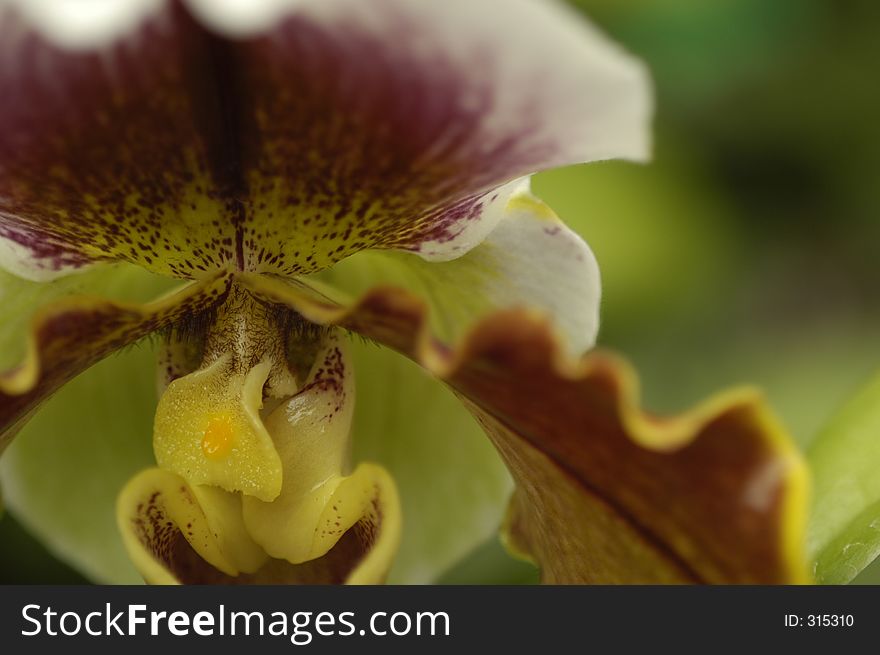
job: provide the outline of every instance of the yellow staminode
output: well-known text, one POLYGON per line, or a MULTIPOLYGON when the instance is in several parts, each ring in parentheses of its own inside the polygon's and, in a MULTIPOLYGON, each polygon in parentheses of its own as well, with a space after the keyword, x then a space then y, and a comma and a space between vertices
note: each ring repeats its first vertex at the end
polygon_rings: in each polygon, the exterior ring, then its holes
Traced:
POLYGON ((245 373, 234 370, 231 356, 225 355, 206 367, 172 382, 162 395, 157 408, 153 442, 156 458, 160 467, 178 474, 192 485, 213 485, 231 492, 239 492, 268 502, 277 497, 281 490, 282 478, 281 460, 260 417, 264 384, 272 365, 266 359, 245 373))
POLYGON ((229 355, 203 369, 171 383, 162 397, 156 421, 155 447, 161 468, 147 470, 134 478, 120 494, 116 517, 135 565, 149 582, 168 583, 189 579, 194 572, 175 560, 180 536, 209 565, 226 576, 253 575, 252 582, 277 574, 289 579, 340 581, 357 585, 383 582, 399 545, 401 533, 401 509, 397 489, 389 473, 379 465, 363 461, 348 475, 348 465, 355 390, 349 350, 337 333, 326 336, 303 387, 259 421, 260 393, 270 367, 261 363, 245 374, 234 372, 229 355), (274 498, 265 499, 257 493, 228 493, 231 487, 246 489, 255 479, 269 488, 275 481, 272 459, 266 457, 264 437, 274 441, 273 456, 283 468, 283 484, 274 498), (266 461, 266 470, 256 469, 264 478, 233 477, 229 462, 255 467, 266 461), (353 560, 340 562, 338 555, 318 563, 349 532, 343 556, 353 560))

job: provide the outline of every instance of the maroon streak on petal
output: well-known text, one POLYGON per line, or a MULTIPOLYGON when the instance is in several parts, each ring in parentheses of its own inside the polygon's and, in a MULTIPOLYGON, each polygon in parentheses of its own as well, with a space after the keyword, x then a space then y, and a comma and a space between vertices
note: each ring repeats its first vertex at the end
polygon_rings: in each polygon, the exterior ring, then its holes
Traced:
POLYGON ((140 339, 157 330, 186 323, 187 319, 195 317, 214 306, 228 290, 228 278, 216 277, 209 281, 192 284, 177 292, 145 305, 130 305, 86 296, 65 298, 40 310, 32 321, 27 355, 22 364, 0 375, 0 453, 37 406, 70 379, 113 352, 140 339))
POLYGON ((166 11, 144 21, 135 32, 100 51, 68 51, 55 46, 8 13, 0 18, 0 152, 0 234, 30 256, 30 274, 37 278, 94 261, 112 259, 130 261, 160 272, 191 279, 235 259, 234 224, 241 216, 239 173, 234 136, 226 117, 241 114, 226 107, 230 101, 220 80, 224 67, 219 40, 202 30, 182 11, 166 11))
POLYGON ((122 259, 179 277, 200 277, 206 269, 232 268, 288 274, 311 273, 362 249, 373 247, 412 249, 429 258, 451 258, 474 246, 498 218, 511 180, 547 167, 610 156, 642 157, 646 148, 647 86, 641 68, 558 7, 518 0, 491 3, 318 0, 296 3, 296 10, 262 33, 229 37, 203 27, 180 3, 168 1, 131 31, 97 51, 63 49, 34 32, 10 11, 0 18, 0 235, 8 244, 0 255, 12 269, 41 278, 97 260, 122 259), (501 14, 498 26, 485 20, 489 5, 501 14))
POLYGON ((639 408, 636 376, 627 364, 614 355, 594 352, 577 361, 565 358, 548 321, 523 309, 499 312, 483 320, 454 349, 440 344, 428 334, 425 305, 409 293, 390 288, 377 289, 346 309, 284 282, 245 277, 241 280, 275 302, 286 302, 309 320, 348 328, 408 355, 442 378, 465 400, 507 463, 518 485, 508 520, 507 533, 512 548, 539 561, 545 581, 561 583, 614 582, 794 583, 808 581, 804 548, 807 499, 807 473, 803 459, 756 391, 745 389, 724 392, 679 417, 655 418, 639 408))
POLYGON ((645 155, 649 91, 642 68, 556 6, 512 0, 479 3, 463 2, 307 0, 264 35, 251 36, 235 45, 231 61, 250 119, 244 124, 257 132, 241 136, 242 160, 253 204, 243 242, 247 269, 291 275, 315 271, 365 247, 412 249, 429 258, 452 259, 474 246, 498 219, 510 189, 501 186, 537 170, 604 157, 645 155), (498 13, 495 25, 485 21, 486 14, 498 13))
MULTIPOLYGON (((256 572, 230 576, 215 568, 205 561, 193 550, 180 531, 172 531, 165 537, 168 541, 167 550, 155 553, 154 557, 164 565, 179 584, 221 584, 225 585, 270 584, 276 585, 299 584, 345 584, 357 565, 369 552, 375 539, 374 532, 378 529, 370 523, 364 521, 351 528, 328 553, 316 559, 298 564, 292 564, 284 560, 270 559, 256 572)), ((154 517, 161 521, 161 513, 154 517)))

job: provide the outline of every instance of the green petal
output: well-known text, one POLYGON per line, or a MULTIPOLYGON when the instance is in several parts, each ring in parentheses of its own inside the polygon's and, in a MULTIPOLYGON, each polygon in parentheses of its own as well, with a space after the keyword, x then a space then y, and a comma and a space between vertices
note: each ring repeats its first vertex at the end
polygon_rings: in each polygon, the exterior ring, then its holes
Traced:
POLYGON ((815 502, 809 529, 809 551, 815 562, 815 577, 819 583, 848 583, 880 554, 880 376, 878 376, 833 417, 810 448, 808 455, 814 476, 815 502))
MULTIPOLYGON (((111 502, 121 484, 135 470, 152 460, 149 439, 155 403, 153 357, 148 347, 135 347, 121 355, 104 361, 63 387, 21 431, 22 439, 8 448, 0 462, 0 481, 4 488, 4 501, 13 513, 62 558, 72 563, 98 581, 136 581, 115 534, 111 502)), ((21 362, 26 350, 27 334, 35 310, 84 292, 116 301, 143 302, 180 283, 162 278, 129 264, 96 267, 83 273, 44 283, 31 282, 0 272, 0 321, 4 364, 21 362)))
POLYGON ((119 490, 136 471, 152 464, 152 422, 156 404, 154 381, 155 364, 153 349, 146 344, 136 346, 99 363, 62 388, 22 430, 0 461, 0 476, 7 508, 59 557, 77 568, 94 581, 104 583, 135 583, 141 581, 124 550, 115 524, 114 503, 119 490))
POLYGON ((356 340, 353 345, 357 387, 354 432, 355 461, 371 460, 382 463, 389 471, 397 484, 403 506, 403 534, 400 549, 389 577, 389 583, 431 583, 475 547, 497 532, 513 484, 500 458, 471 416, 449 391, 412 362, 389 350, 356 340))

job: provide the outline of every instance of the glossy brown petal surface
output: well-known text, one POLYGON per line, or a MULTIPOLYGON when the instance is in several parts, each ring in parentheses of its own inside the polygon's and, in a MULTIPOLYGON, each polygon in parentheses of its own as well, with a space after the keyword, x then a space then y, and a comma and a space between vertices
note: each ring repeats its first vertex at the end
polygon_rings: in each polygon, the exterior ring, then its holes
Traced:
POLYGON ((351 308, 341 308, 304 289, 283 282, 249 279, 266 296, 291 305, 312 321, 340 325, 407 354, 446 381, 464 399, 504 457, 518 484, 505 529, 511 548, 538 561, 545 581, 558 583, 613 582, 799 583, 808 580, 804 551, 807 475, 803 459, 757 392, 745 388, 721 394, 679 417, 654 418, 639 408, 637 382, 631 367, 614 355, 595 352, 578 361, 564 359, 548 322, 524 309, 502 312, 485 319, 454 349, 439 344, 427 333, 424 305, 410 294, 386 288, 369 293, 351 308))

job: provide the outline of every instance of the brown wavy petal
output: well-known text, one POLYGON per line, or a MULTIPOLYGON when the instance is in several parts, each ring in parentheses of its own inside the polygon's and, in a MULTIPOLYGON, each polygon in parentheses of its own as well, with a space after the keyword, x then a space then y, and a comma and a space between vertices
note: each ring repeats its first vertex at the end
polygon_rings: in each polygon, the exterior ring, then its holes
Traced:
POLYGON ((68 297, 41 309, 32 319, 26 356, 22 363, 0 375, 0 452, 36 407, 66 382, 109 354, 144 337, 153 332, 174 325, 180 325, 214 305, 227 292, 228 278, 220 276, 204 282, 191 284, 178 291, 148 304, 127 304, 86 296, 68 297))
POLYGON ((546 320, 525 310, 504 311, 488 317, 452 349, 438 343, 428 334, 425 305, 409 293, 388 288, 374 290, 350 308, 340 307, 303 288, 279 281, 245 276, 242 281, 275 301, 287 303, 312 321, 348 328, 408 355, 445 380, 465 400, 506 461, 518 484, 507 521, 507 538, 512 548, 540 564, 544 581, 557 583, 616 582, 796 583, 808 581, 804 551, 808 476, 802 457, 756 391, 745 388, 724 393, 677 417, 654 417, 639 409, 637 379, 628 364, 613 354, 594 352, 577 361, 565 359, 546 320))

